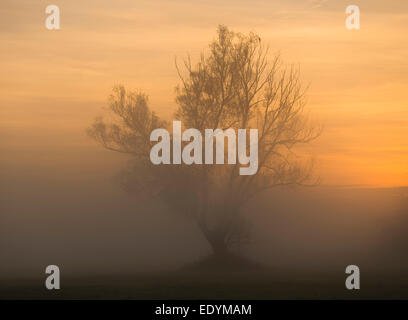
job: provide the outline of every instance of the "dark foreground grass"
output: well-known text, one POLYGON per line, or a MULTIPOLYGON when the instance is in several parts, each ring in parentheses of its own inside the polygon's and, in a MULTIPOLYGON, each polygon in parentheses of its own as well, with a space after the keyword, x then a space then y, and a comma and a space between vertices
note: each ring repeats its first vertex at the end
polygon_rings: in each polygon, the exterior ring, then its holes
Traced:
POLYGON ((338 270, 317 272, 278 270, 261 266, 247 260, 234 256, 221 259, 211 257, 184 267, 176 271, 157 274, 144 274, 112 275, 65 277, 61 277, 61 289, 49 291, 44 287, 44 279, 18 279, 3 281, 0 287, 0 298, 5 299, 176 299, 365 299, 369 298, 378 299, 403 299, 408 298, 408 278, 393 272, 386 272, 366 274, 361 278, 361 290, 347 291, 344 284, 346 276, 343 272, 338 270))

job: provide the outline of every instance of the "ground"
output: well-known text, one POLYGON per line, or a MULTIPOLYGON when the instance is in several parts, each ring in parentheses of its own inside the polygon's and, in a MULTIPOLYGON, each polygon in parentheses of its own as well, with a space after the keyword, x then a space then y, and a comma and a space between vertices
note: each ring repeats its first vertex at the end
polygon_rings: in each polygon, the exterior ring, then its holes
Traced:
POLYGON ((0 297, 7 299, 42 299, 46 298, 59 299, 351 299, 374 298, 408 298, 408 279, 399 275, 395 272, 365 273, 361 280, 361 290, 347 291, 344 284, 346 276, 343 272, 304 272, 285 270, 279 270, 259 265, 247 259, 232 255, 222 259, 211 257, 191 264, 172 272, 156 274, 112 275, 67 277, 61 279, 61 289, 50 291, 44 288, 44 279, 17 279, 4 282, 0 289, 0 297))

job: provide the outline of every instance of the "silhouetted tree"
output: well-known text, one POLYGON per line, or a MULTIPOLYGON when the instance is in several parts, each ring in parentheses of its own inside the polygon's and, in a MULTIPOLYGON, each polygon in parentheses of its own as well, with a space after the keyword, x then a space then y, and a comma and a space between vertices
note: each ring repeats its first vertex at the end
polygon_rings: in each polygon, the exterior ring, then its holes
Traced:
POLYGON ((175 116, 187 128, 195 128, 204 133, 205 129, 244 129, 257 128, 259 133, 258 152, 258 172, 253 175, 239 175, 239 163, 232 165, 185 164, 177 165, 153 165, 149 159, 150 150, 154 143, 150 142, 150 133, 156 128, 169 128, 169 123, 162 120, 148 108, 148 97, 142 93, 128 91, 122 86, 115 87, 110 98, 110 109, 113 119, 108 122, 99 117, 89 130, 89 134, 106 149, 129 154, 133 159, 130 166, 122 173, 124 185, 127 190, 138 195, 157 196, 168 205, 170 210, 193 218, 216 254, 223 254, 234 245, 245 243, 249 238, 249 223, 242 213, 245 204, 263 191, 282 185, 308 185, 312 183, 311 166, 299 160, 293 151, 295 146, 309 142, 318 136, 319 130, 310 125, 305 116, 304 107, 304 92, 299 79, 299 70, 293 66, 285 66, 277 55, 269 59, 268 47, 263 46, 258 35, 251 33, 247 35, 230 31, 226 26, 219 26, 217 39, 210 44, 208 56, 202 54, 198 62, 193 64, 189 57, 183 61, 182 67, 176 66, 181 82, 176 89, 176 101, 179 106, 175 116))

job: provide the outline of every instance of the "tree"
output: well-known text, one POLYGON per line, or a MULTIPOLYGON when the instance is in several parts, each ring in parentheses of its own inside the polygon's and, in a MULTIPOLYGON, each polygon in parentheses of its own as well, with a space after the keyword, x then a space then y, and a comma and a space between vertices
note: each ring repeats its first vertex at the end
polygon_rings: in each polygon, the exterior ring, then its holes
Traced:
POLYGON ((113 119, 108 123, 99 117, 88 131, 90 136, 107 149, 132 155, 132 162, 122 173, 124 188, 138 196, 155 196, 168 205, 170 211, 179 213, 194 219, 216 255, 223 255, 233 246, 247 242, 249 238, 250 224, 243 214, 243 207, 257 195, 276 186, 313 184, 312 166, 299 159, 293 151, 297 145, 308 143, 319 135, 320 130, 310 125, 304 112, 305 92, 300 82, 298 67, 284 65, 277 54, 270 59, 268 47, 263 45, 259 36, 253 33, 246 35, 230 31, 226 26, 220 26, 217 31, 218 37, 210 44, 207 56, 203 54, 194 65, 189 57, 183 61, 182 67, 176 66, 181 83, 176 88, 176 101, 179 106, 174 118, 181 120, 185 128, 195 128, 203 133, 205 129, 243 129, 258 128, 258 172, 249 176, 238 175, 239 165, 184 165, 152 165, 149 156, 151 147, 150 134, 155 128, 168 128, 169 123, 162 120, 149 109, 147 96, 139 92, 128 91, 122 86, 115 87, 110 98, 110 109, 113 119))

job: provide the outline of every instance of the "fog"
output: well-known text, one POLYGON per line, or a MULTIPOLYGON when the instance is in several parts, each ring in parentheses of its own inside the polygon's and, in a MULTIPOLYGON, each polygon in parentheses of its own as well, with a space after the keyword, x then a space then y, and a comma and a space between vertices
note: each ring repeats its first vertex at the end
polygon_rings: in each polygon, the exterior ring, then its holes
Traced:
MULTIPOLYGON (((80 149, 71 148, 65 151, 66 157, 54 158, 54 166, 46 168, 40 166, 16 165, 9 170, 3 166, 1 186, 0 247, 1 262, 0 271, 1 278, 28 277, 43 275, 46 265, 57 264, 65 275, 95 275, 151 272, 176 269, 210 254, 210 248, 194 222, 173 213, 160 203, 154 200, 139 201, 122 190, 115 176, 121 167, 126 164, 127 158, 96 147, 80 149)), ((404 247, 397 248, 396 244, 405 243, 403 218, 407 211, 407 188, 382 189, 354 187, 329 187, 321 186, 310 188, 275 189, 254 199, 245 209, 252 223, 252 240, 250 244, 239 249, 241 253, 261 263, 279 268, 322 270, 350 264, 366 263, 373 267, 388 267, 386 258, 397 252, 401 258, 404 247)), ((31 154, 33 164, 45 153, 44 149, 31 154)), ((49 151, 48 156, 55 156, 59 152, 49 151)))

